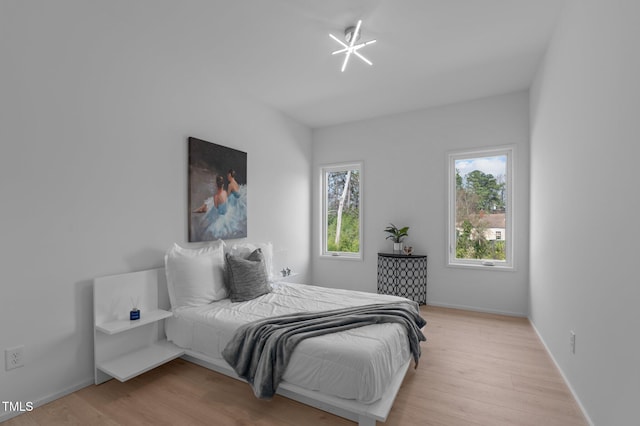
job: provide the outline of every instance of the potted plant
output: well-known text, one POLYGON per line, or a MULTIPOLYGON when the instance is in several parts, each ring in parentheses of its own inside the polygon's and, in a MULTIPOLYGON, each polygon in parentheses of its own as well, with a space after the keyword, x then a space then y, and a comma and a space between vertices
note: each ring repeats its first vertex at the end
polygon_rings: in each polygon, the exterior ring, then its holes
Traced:
POLYGON ((394 252, 401 252, 403 247, 402 241, 404 237, 408 236, 409 227, 407 226, 400 228, 396 227, 394 224, 390 223, 390 225, 383 231, 390 234, 385 239, 392 239, 394 243, 394 252))

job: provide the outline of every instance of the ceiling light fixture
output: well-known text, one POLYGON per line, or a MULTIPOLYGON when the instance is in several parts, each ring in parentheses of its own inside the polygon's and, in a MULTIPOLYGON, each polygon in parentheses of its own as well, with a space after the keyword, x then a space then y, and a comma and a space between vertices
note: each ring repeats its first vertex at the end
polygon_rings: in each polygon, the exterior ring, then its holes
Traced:
POLYGON ((328 34, 337 42, 344 47, 331 53, 333 55, 345 53, 345 58, 341 69, 341 73, 345 71, 348 62, 352 54, 357 56, 362 60, 369 65, 373 63, 359 53, 358 50, 368 45, 375 43, 376 39, 357 44, 354 43, 360 39, 360 29, 362 22, 360 19, 355 27, 352 26, 345 29, 345 39, 349 44, 345 43, 332 34, 328 34))

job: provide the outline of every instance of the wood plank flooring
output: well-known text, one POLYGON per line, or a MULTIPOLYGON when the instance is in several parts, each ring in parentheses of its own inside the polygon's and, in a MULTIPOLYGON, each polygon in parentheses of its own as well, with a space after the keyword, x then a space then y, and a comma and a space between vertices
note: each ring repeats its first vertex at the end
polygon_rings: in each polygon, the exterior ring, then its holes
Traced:
MULTIPOLYGON (((462 425, 557 426, 588 425, 571 394, 527 319, 433 307, 422 306, 422 314, 427 320, 425 331, 428 341, 422 343, 422 355, 418 369, 410 367, 385 426, 401 425, 448 426, 462 425)), ((124 383, 113 380, 101 385, 88 387, 7 421, 3 426, 104 425, 351 425, 355 423, 278 396, 271 401, 257 401, 248 385, 179 359, 124 383)))

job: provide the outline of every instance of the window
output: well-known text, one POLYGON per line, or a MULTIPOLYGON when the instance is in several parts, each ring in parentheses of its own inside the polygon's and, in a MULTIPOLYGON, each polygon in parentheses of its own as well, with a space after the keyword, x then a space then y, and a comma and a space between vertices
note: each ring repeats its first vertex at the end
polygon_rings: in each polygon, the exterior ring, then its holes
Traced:
POLYGON ((514 191, 513 166, 514 146, 449 153, 448 181, 449 189, 448 266, 487 267, 512 270, 514 266, 513 259, 513 195, 514 191))
POLYGON ((362 195, 362 163, 350 163, 346 164, 337 164, 321 167, 322 197, 322 247, 321 252, 323 256, 327 256, 357 259, 362 259, 362 213, 361 209, 362 195))

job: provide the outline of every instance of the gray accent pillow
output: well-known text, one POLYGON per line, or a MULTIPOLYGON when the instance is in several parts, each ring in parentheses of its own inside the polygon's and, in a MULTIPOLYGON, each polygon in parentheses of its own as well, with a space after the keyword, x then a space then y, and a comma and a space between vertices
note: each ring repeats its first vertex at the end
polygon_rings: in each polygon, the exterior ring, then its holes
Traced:
POLYGON ((268 282, 268 275, 266 269, 264 256, 260 249, 255 249, 246 259, 226 253, 226 258, 229 286, 229 296, 232 302, 237 302, 251 300, 257 297, 271 292, 271 288, 268 282))

